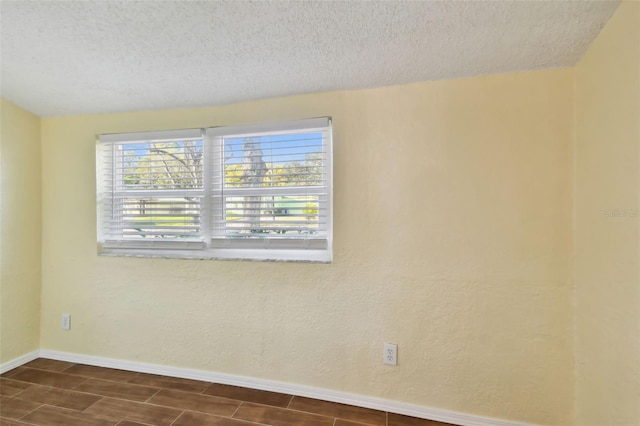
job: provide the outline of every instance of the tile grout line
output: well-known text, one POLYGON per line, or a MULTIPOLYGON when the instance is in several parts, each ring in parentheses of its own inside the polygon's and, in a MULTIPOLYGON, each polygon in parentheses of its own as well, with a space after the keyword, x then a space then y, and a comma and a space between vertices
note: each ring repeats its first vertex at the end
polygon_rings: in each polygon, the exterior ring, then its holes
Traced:
POLYGON ((79 364, 74 363, 69 366, 60 371, 60 373, 62 373, 67 370, 79 364))
POLYGON ((48 405, 52 406, 82 413, 89 408, 99 401, 104 398, 111 398, 120 399, 128 401, 133 401, 127 399, 115 397, 107 396, 99 394, 83 391, 77 390, 74 388, 65 388, 43 384, 30 382, 26 382, 20 381, 22 383, 27 383, 31 385, 27 388, 22 390, 17 394, 10 397, 15 398, 24 401, 40 403, 43 405, 48 405), (98 399, 82 410, 66 407, 59 405, 54 405, 46 403, 42 403, 39 401, 34 401, 27 399, 18 398, 18 395, 30 389, 38 387, 48 389, 52 389, 63 392, 72 392, 87 396, 98 397, 98 399))
MULTIPOLYGON (((258 403, 254 403, 252 404, 262 405, 283 410, 287 410, 293 412, 304 413, 315 416, 324 417, 334 417, 337 419, 339 419, 360 424, 363 426, 377 426, 373 423, 369 423, 358 420, 352 420, 344 417, 336 416, 329 414, 325 414, 314 411, 308 411, 304 409, 300 408, 295 408, 281 407, 270 405, 258 403)), ((385 414, 385 426, 387 423, 387 418, 388 414, 386 411, 364 408, 365 410, 370 410, 376 412, 380 412, 385 414)), ((335 403, 335 404, 346 405, 349 407, 354 407, 347 404, 335 403)), ((357 408, 362 408, 364 407, 356 407, 357 408)), ((321 402, 327 402, 326 400, 321 402)), ((333 402, 329 403, 334 404, 333 402)))
MULTIPOLYGON (((218 417, 227 418, 244 422, 261 426, 269 426, 270 424, 263 423, 253 420, 238 418, 234 417, 237 412, 242 405, 246 403, 251 404, 257 405, 274 409, 281 410, 297 412, 309 414, 316 416, 331 418, 328 416, 323 416, 310 413, 302 411, 294 410, 290 410, 284 407, 280 407, 271 405, 257 403, 249 401, 240 400, 240 404, 236 410, 231 417, 227 417, 206 413, 202 413, 218 417)), ((369 425, 363 424, 362 426, 371 426, 369 425)))
POLYGON ((212 386, 210 385, 206 386, 205 387, 200 393, 199 391, 199 394, 206 395, 205 393, 207 390, 208 389, 212 386))
MULTIPOLYGON (((86 366, 98 369, 114 370, 134 373, 134 376, 139 377, 143 373, 104 367, 75 363, 60 371, 46 370, 46 369, 23 366, 25 368, 54 373, 64 374, 77 377, 81 377, 85 380, 72 388, 62 388, 97 396, 102 397, 106 397, 126 400, 135 402, 146 403, 161 390, 165 389, 172 390, 176 389, 137 384, 122 380, 105 378, 101 376, 92 376, 70 373, 62 373, 76 366, 86 366), (97 394, 90 392, 77 390, 76 388, 91 380, 106 381, 116 383, 158 389, 151 397, 144 401, 133 400, 116 396, 112 396, 97 394)), ((292 395, 285 407, 265 403, 251 402, 260 405, 264 405, 270 407, 289 409, 293 411, 301 412, 326 417, 326 415, 317 413, 312 411, 307 411, 299 409, 293 409, 289 408, 296 395, 292 395)), ((206 390, 216 383, 210 382, 203 382, 208 384, 205 389, 198 393, 194 392, 178 390, 176 391, 191 393, 198 395, 208 396, 226 399, 233 399, 222 396, 205 394, 206 390)), ((43 386, 47 386, 39 383, 27 382, 28 383, 43 386)), ((252 401, 243 401, 247 403, 252 401)))
MULTIPOLYGON (((163 405, 151 404, 145 402, 137 401, 110 396, 99 395, 95 394, 90 395, 100 396, 100 398, 84 410, 81 412, 84 413, 91 407, 101 401, 105 399, 113 399, 124 402, 136 404, 142 404, 149 405, 153 407, 172 409, 178 411, 182 411, 178 416, 172 423, 176 421, 185 410, 173 407, 163 405)), ((131 419, 127 417, 125 412, 125 417, 121 417, 118 422, 130 421, 128 422, 138 423, 143 425, 154 426, 153 423, 147 423, 146 421, 136 420, 131 419)), ((101 415, 103 416, 109 416, 107 415, 101 415)), ((89 414, 94 414, 92 413, 86 413, 89 414)), ((100 415, 96 413, 95 415, 100 415)))
MULTIPOLYGON (((41 408, 47 404, 39 403, 42 405, 40 405, 36 408, 20 417, 17 419, 16 420, 20 421, 25 417, 33 413, 41 408)), ((23 401, 25 400, 20 400, 23 401)))
MULTIPOLYGON (((25 416, 26 417, 44 407, 49 407, 55 409, 59 409, 65 411, 67 411, 78 414, 90 414, 83 411, 76 410, 47 403, 40 403, 41 405, 35 409, 31 411, 16 419, 6 419, 12 421, 18 421, 25 424, 37 426, 41 423, 33 423, 30 421, 25 420, 25 416)), ((108 419, 118 423, 114 423, 114 426, 117 426, 122 420, 115 418, 108 419)), ((103 418, 107 419, 107 417, 101 416, 103 418)), ((2 418, 3 421, 6 418, 2 418)))
MULTIPOLYGON (((65 391, 76 392, 97 397, 99 398, 85 409, 76 411, 84 412, 97 403, 106 398, 111 398, 123 400, 155 406, 171 408, 178 408, 150 402, 158 393, 164 389, 181 393, 226 399, 229 400, 230 398, 218 395, 211 395, 204 393, 215 383, 198 381, 202 385, 196 390, 190 390, 172 389, 170 382, 168 387, 159 386, 155 387, 144 384, 132 383, 129 381, 137 377, 142 377, 142 373, 138 372, 131 372, 133 376, 122 379, 112 379, 101 376, 87 376, 68 372, 72 367, 85 365, 75 363, 59 371, 49 369, 37 368, 27 366, 23 366, 24 369, 30 369, 49 373, 66 375, 83 379, 83 381, 70 388, 63 388, 35 382, 27 382, 13 378, 10 376, 3 377, 9 380, 15 380, 26 384, 30 387, 21 390, 16 394, 12 396, 17 398, 32 386, 47 388, 53 388, 65 391), (91 380, 102 381, 126 385, 143 388, 154 389, 154 393, 143 401, 133 400, 119 396, 97 394, 92 392, 78 390, 78 388, 91 380)), ((325 414, 298 408, 294 409, 290 408, 295 398, 295 395, 290 395, 287 405, 282 409, 323 417, 332 417, 325 414)), ((240 402, 229 418, 233 418, 244 404, 249 403, 248 401, 235 399, 240 402)), ((389 426, 389 412, 380 410, 371 410, 385 413, 385 426, 389 426)), ((274 408, 278 408, 277 405, 253 402, 256 404, 274 408)), ((90 366, 100 369, 121 371, 117 369, 111 369, 106 367, 90 366)), ((174 421, 183 416, 188 410, 183 410, 174 421)), ((334 417, 333 424, 337 423, 340 417, 334 417)), ((213 413, 205 412, 200 413, 211 415, 219 415, 213 413)), ((121 370, 124 372, 129 372, 128 370, 121 370)), ((362 424, 366 426, 367 422, 362 424)))
MULTIPOLYGON (((125 381, 120 380, 94 376, 89 376, 80 374, 66 373, 56 371, 41 369, 39 368, 27 367, 22 366, 17 368, 23 367, 28 369, 57 374, 63 374, 68 376, 79 377, 85 380, 72 388, 63 388, 56 386, 50 386, 58 388, 65 389, 75 390, 75 388, 85 383, 90 380, 96 380, 129 385, 134 386, 144 387, 154 389, 159 389, 155 386, 146 385, 142 385, 125 381)), ((22 380, 16 379, 11 379, 13 380, 45 386, 49 386, 43 384, 34 382, 26 382, 22 380)), ((9 379, 13 377, 13 375, 9 377, 4 377, 5 379, 9 379)), ((96 368, 102 368, 101 366, 96 368)))
POLYGON ((235 415, 244 402, 245 401, 240 401, 240 405, 239 403, 238 405, 234 411, 229 418, 234 418, 235 415))
MULTIPOLYGON (((104 396, 100 396, 100 398, 99 398, 91 404, 81 411, 79 412, 85 412, 94 405, 103 399, 104 399, 104 396)), ((88 395, 92 395, 94 394, 90 394, 88 395)), ((96 394, 95 396, 97 396, 96 394)))
MULTIPOLYGON (((73 373, 65 372, 75 366, 85 366, 97 368, 101 369, 121 371, 131 373, 136 377, 140 376, 142 373, 127 370, 123 370, 113 369, 106 367, 101 367, 85 364, 74 364, 61 371, 57 371, 46 369, 41 368, 31 367, 24 365, 17 368, 9 371, 17 370, 15 369, 19 368, 23 368, 51 373, 59 374, 63 374, 76 377, 80 377, 85 379, 85 381, 90 379, 99 380, 117 383, 128 384, 135 386, 139 386, 156 389, 157 386, 132 383, 127 380, 126 381, 115 379, 110 378, 106 378, 102 376, 94 376, 82 374, 73 373)), ((4 378, 8 379, 12 377, 6 375, 4 378)))
POLYGON ((76 390, 77 387, 81 385, 86 383, 89 379, 87 378, 85 378, 85 380, 79 383, 75 386, 70 389, 71 390, 76 390))
MULTIPOLYGON (((219 417, 228 418, 228 417, 213 413, 199 410, 185 409, 176 406, 160 404, 153 402, 138 401, 119 397, 115 396, 108 396, 93 394, 90 395, 100 396, 102 400, 103 399, 108 398, 135 404, 141 404, 153 407, 172 409, 173 410, 187 412, 187 411, 192 412, 219 417)), ((244 401, 238 401, 242 403, 244 401)), ((94 404, 98 402, 97 400, 94 404)))
MULTIPOLYGON (((127 385, 134 387, 140 387, 157 390, 154 394, 163 389, 173 390, 174 389, 153 386, 149 385, 143 385, 119 380, 103 378, 103 377, 88 376, 68 373, 63 373, 27 367, 29 369, 53 373, 63 374, 84 379, 84 381, 79 383, 73 387, 69 388, 59 387, 61 386, 55 386, 34 382, 30 382, 13 378, 12 380, 35 385, 46 386, 61 389, 72 390, 78 392, 86 393, 94 395, 104 396, 106 395, 95 394, 88 392, 79 390, 76 388, 92 380, 127 385)), ((9 379, 9 377, 5 377, 5 379, 9 379)))
MULTIPOLYGON (((86 408, 83 410, 78 410, 71 408, 64 407, 56 405, 54 406, 74 411, 83 412, 90 407, 102 399, 107 398, 116 399, 124 401, 140 403, 147 403, 146 401, 142 401, 125 398, 121 396, 105 395, 82 390, 78 390, 74 388, 65 388, 43 384, 31 382, 20 382, 24 383, 28 383, 31 385, 30 388, 37 387, 49 388, 64 392, 65 391, 72 392, 84 395, 98 397, 98 399, 86 408)), ((150 405, 161 406, 157 404, 148 404, 150 405)), ((21 393, 25 391, 29 388, 27 388, 20 392, 21 393)), ((86 383, 84 382, 76 386, 81 386, 79 385, 86 383)), ((34 402, 30 400, 22 400, 26 401, 34 402)), ((42 405, 50 405, 46 403, 42 405)))
POLYGON ((177 389, 170 387, 153 385, 136 383, 129 381, 131 379, 127 379, 126 381, 101 377, 87 376, 75 375, 81 377, 85 377, 89 379, 104 381, 122 384, 153 389, 163 390, 169 390, 183 392, 198 394, 202 392, 195 392, 177 389))
MULTIPOLYGON (((118 396, 112 396, 97 394, 89 392, 63 388, 53 387, 54 388, 62 390, 68 390, 98 397, 100 398, 80 412, 84 412, 92 406, 105 398, 109 398, 159 407, 171 408, 173 409, 180 408, 154 403, 148 401, 159 392, 162 388, 158 389, 152 396, 145 401, 138 401, 120 397, 118 396)), ((321 417, 332 417, 325 414, 299 409, 294 409, 288 408, 293 400, 295 396, 292 396, 287 407, 280 407, 267 404, 257 403, 252 403, 254 404, 289 411, 308 414, 309 415, 321 417)), ((249 401, 235 400, 241 402, 236 408, 230 418, 235 418, 233 417, 244 403, 249 401)), ((219 415, 207 412, 195 411, 203 414, 219 416, 219 415)), ((202 396, 209 396, 215 398, 230 399, 228 398, 203 394, 202 396)), ((43 385, 36 383, 26 382, 37 386, 50 387, 52 386, 43 385)), ((362 423, 362 426, 366 426, 371 425, 368 423, 362 423)), ((334 424, 340 417, 334 417, 334 424)), ((89 378, 75 387, 77 387, 86 382, 89 378)), ((189 392, 185 393, 191 393, 195 395, 200 395, 200 394, 189 392)), ((389 414, 385 412, 386 420, 389 414)), ((124 383, 123 381, 118 383, 124 383)), ((188 409, 183 411, 189 411, 188 409)))
POLYGON ((68 373, 64 373, 66 370, 76 365, 76 364, 69 366, 62 370, 53 370, 44 368, 29 366, 26 364, 16 368, 24 368, 42 371, 53 373, 55 373, 73 375, 73 374, 68 373))
MULTIPOLYGON (((23 399, 19 398, 19 395, 26 391, 28 389, 32 387, 32 385, 31 385, 26 388, 21 390, 15 394, 7 397, 21 399, 21 400, 23 399)), ((22 382, 25 383, 29 383, 27 382, 22 382)))
POLYGON ((19 368, 23 367, 22 366, 18 366, 20 367, 17 367, 8 371, 7 371, 1 375, 0 374, 0 378, 6 379, 10 379, 13 375, 17 374, 19 368))
POLYGON ((122 419, 118 419, 118 423, 114 426, 119 426, 121 423, 126 422, 130 422, 138 424, 145 426, 156 426, 151 423, 147 423, 144 421, 136 420, 132 420, 125 418, 120 418, 122 419))
MULTIPOLYGON (((352 424, 359 426, 386 426, 384 425, 377 425, 370 423, 364 423, 358 420, 347 419, 339 417, 336 417, 335 419, 336 423, 339 420, 352 424)), ((445 426, 456 426, 454 425, 442 425, 445 426)))
MULTIPOLYGON (((262 403, 258 403, 249 401, 243 401, 251 404, 258 405, 274 409, 288 411, 305 414, 312 416, 326 418, 335 418, 337 422, 337 420, 346 420, 344 421, 355 423, 361 426, 376 426, 375 424, 352 420, 341 417, 337 417, 329 414, 321 414, 317 412, 308 411, 300 409, 296 409, 290 408, 271 405, 262 403)), ((381 411, 379 410, 373 410, 376 411, 381 411)))
POLYGON ((181 417, 185 414, 186 410, 182 410, 182 412, 171 422, 169 426, 171 426, 181 417))
POLYGON ((162 388, 158 388, 151 396, 144 401, 142 402, 147 403, 154 397, 162 390, 162 388))
MULTIPOLYGON (((285 409, 297 412, 301 412, 324 417, 334 417, 339 420, 341 419, 343 420, 350 421, 363 424, 365 426, 375 426, 375 424, 373 423, 364 422, 360 420, 354 421, 338 415, 333 415, 326 413, 321 413, 317 411, 309 411, 308 408, 291 408, 290 406, 296 396, 294 395, 285 409)), ((385 421, 383 426, 387 426, 388 420, 388 412, 380 410, 369 408, 354 406, 347 404, 328 401, 318 400, 311 398, 313 400, 332 405, 345 406, 349 408, 355 408, 359 410, 363 410, 368 412, 372 412, 383 413, 385 416, 385 421)))

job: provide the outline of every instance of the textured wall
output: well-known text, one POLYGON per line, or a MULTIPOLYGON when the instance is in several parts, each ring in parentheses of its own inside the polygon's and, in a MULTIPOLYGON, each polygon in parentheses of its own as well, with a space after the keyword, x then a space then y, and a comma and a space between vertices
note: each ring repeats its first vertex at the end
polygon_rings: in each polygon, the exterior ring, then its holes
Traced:
POLYGON ((576 320, 576 373, 577 425, 599 425, 640 426, 640 102, 640 2, 625 2, 606 26, 576 69, 575 254, 576 320))
POLYGON ((41 219, 40 119, 3 99, 0 99, 1 126, 0 147, 1 188, 0 209, 1 218, 0 241, 0 364, 9 361, 39 348, 40 303, 41 219))
POLYGON ((363 394, 482 415, 547 424, 572 423, 573 379, 570 258, 571 245, 573 70, 559 70, 424 83, 378 89, 308 95, 207 108, 43 119, 43 271, 42 348, 251 376, 363 394), (218 125, 292 119, 333 115, 335 148, 335 261, 330 265, 220 261, 197 261, 96 257, 94 138, 100 133, 218 125), (382 342, 399 343, 399 365, 394 368, 381 364, 382 342), (58 327, 61 312, 73 313, 73 330, 64 332, 58 327))

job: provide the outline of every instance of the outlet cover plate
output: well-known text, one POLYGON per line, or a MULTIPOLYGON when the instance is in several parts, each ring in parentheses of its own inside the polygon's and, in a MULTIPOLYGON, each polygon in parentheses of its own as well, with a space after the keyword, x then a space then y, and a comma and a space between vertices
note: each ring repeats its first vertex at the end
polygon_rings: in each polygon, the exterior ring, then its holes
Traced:
POLYGON ((61 319, 61 328, 65 330, 70 330, 70 314, 62 314, 61 319))
POLYGON ((397 344, 389 343, 384 343, 383 352, 383 363, 386 364, 396 366, 397 364, 397 344))

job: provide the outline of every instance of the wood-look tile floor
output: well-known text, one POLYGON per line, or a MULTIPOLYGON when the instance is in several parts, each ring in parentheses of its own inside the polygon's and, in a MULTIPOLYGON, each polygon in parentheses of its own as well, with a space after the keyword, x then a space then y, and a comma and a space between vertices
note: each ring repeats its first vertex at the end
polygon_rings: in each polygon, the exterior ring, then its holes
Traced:
POLYGON ((212 383, 110 369, 45 359, 41 358, 10 371, 0 376, 0 426, 32 425, 47 426, 138 426, 146 425, 165 426, 252 426, 261 425, 284 426, 294 425, 309 426, 447 426, 442 423, 352 406, 283 394, 212 383))

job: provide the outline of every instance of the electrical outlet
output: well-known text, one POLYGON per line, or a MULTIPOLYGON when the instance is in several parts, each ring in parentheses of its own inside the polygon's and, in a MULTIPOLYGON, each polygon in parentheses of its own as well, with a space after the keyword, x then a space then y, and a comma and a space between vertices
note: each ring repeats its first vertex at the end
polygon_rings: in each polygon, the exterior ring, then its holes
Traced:
POLYGON ((70 330, 70 325, 71 327, 70 320, 70 314, 62 314, 61 321, 61 328, 65 330, 70 330))
POLYGON ((390 365, 397 365, 397 344, 389 343, 384 343, 383 348, 383 363, 390 365))

